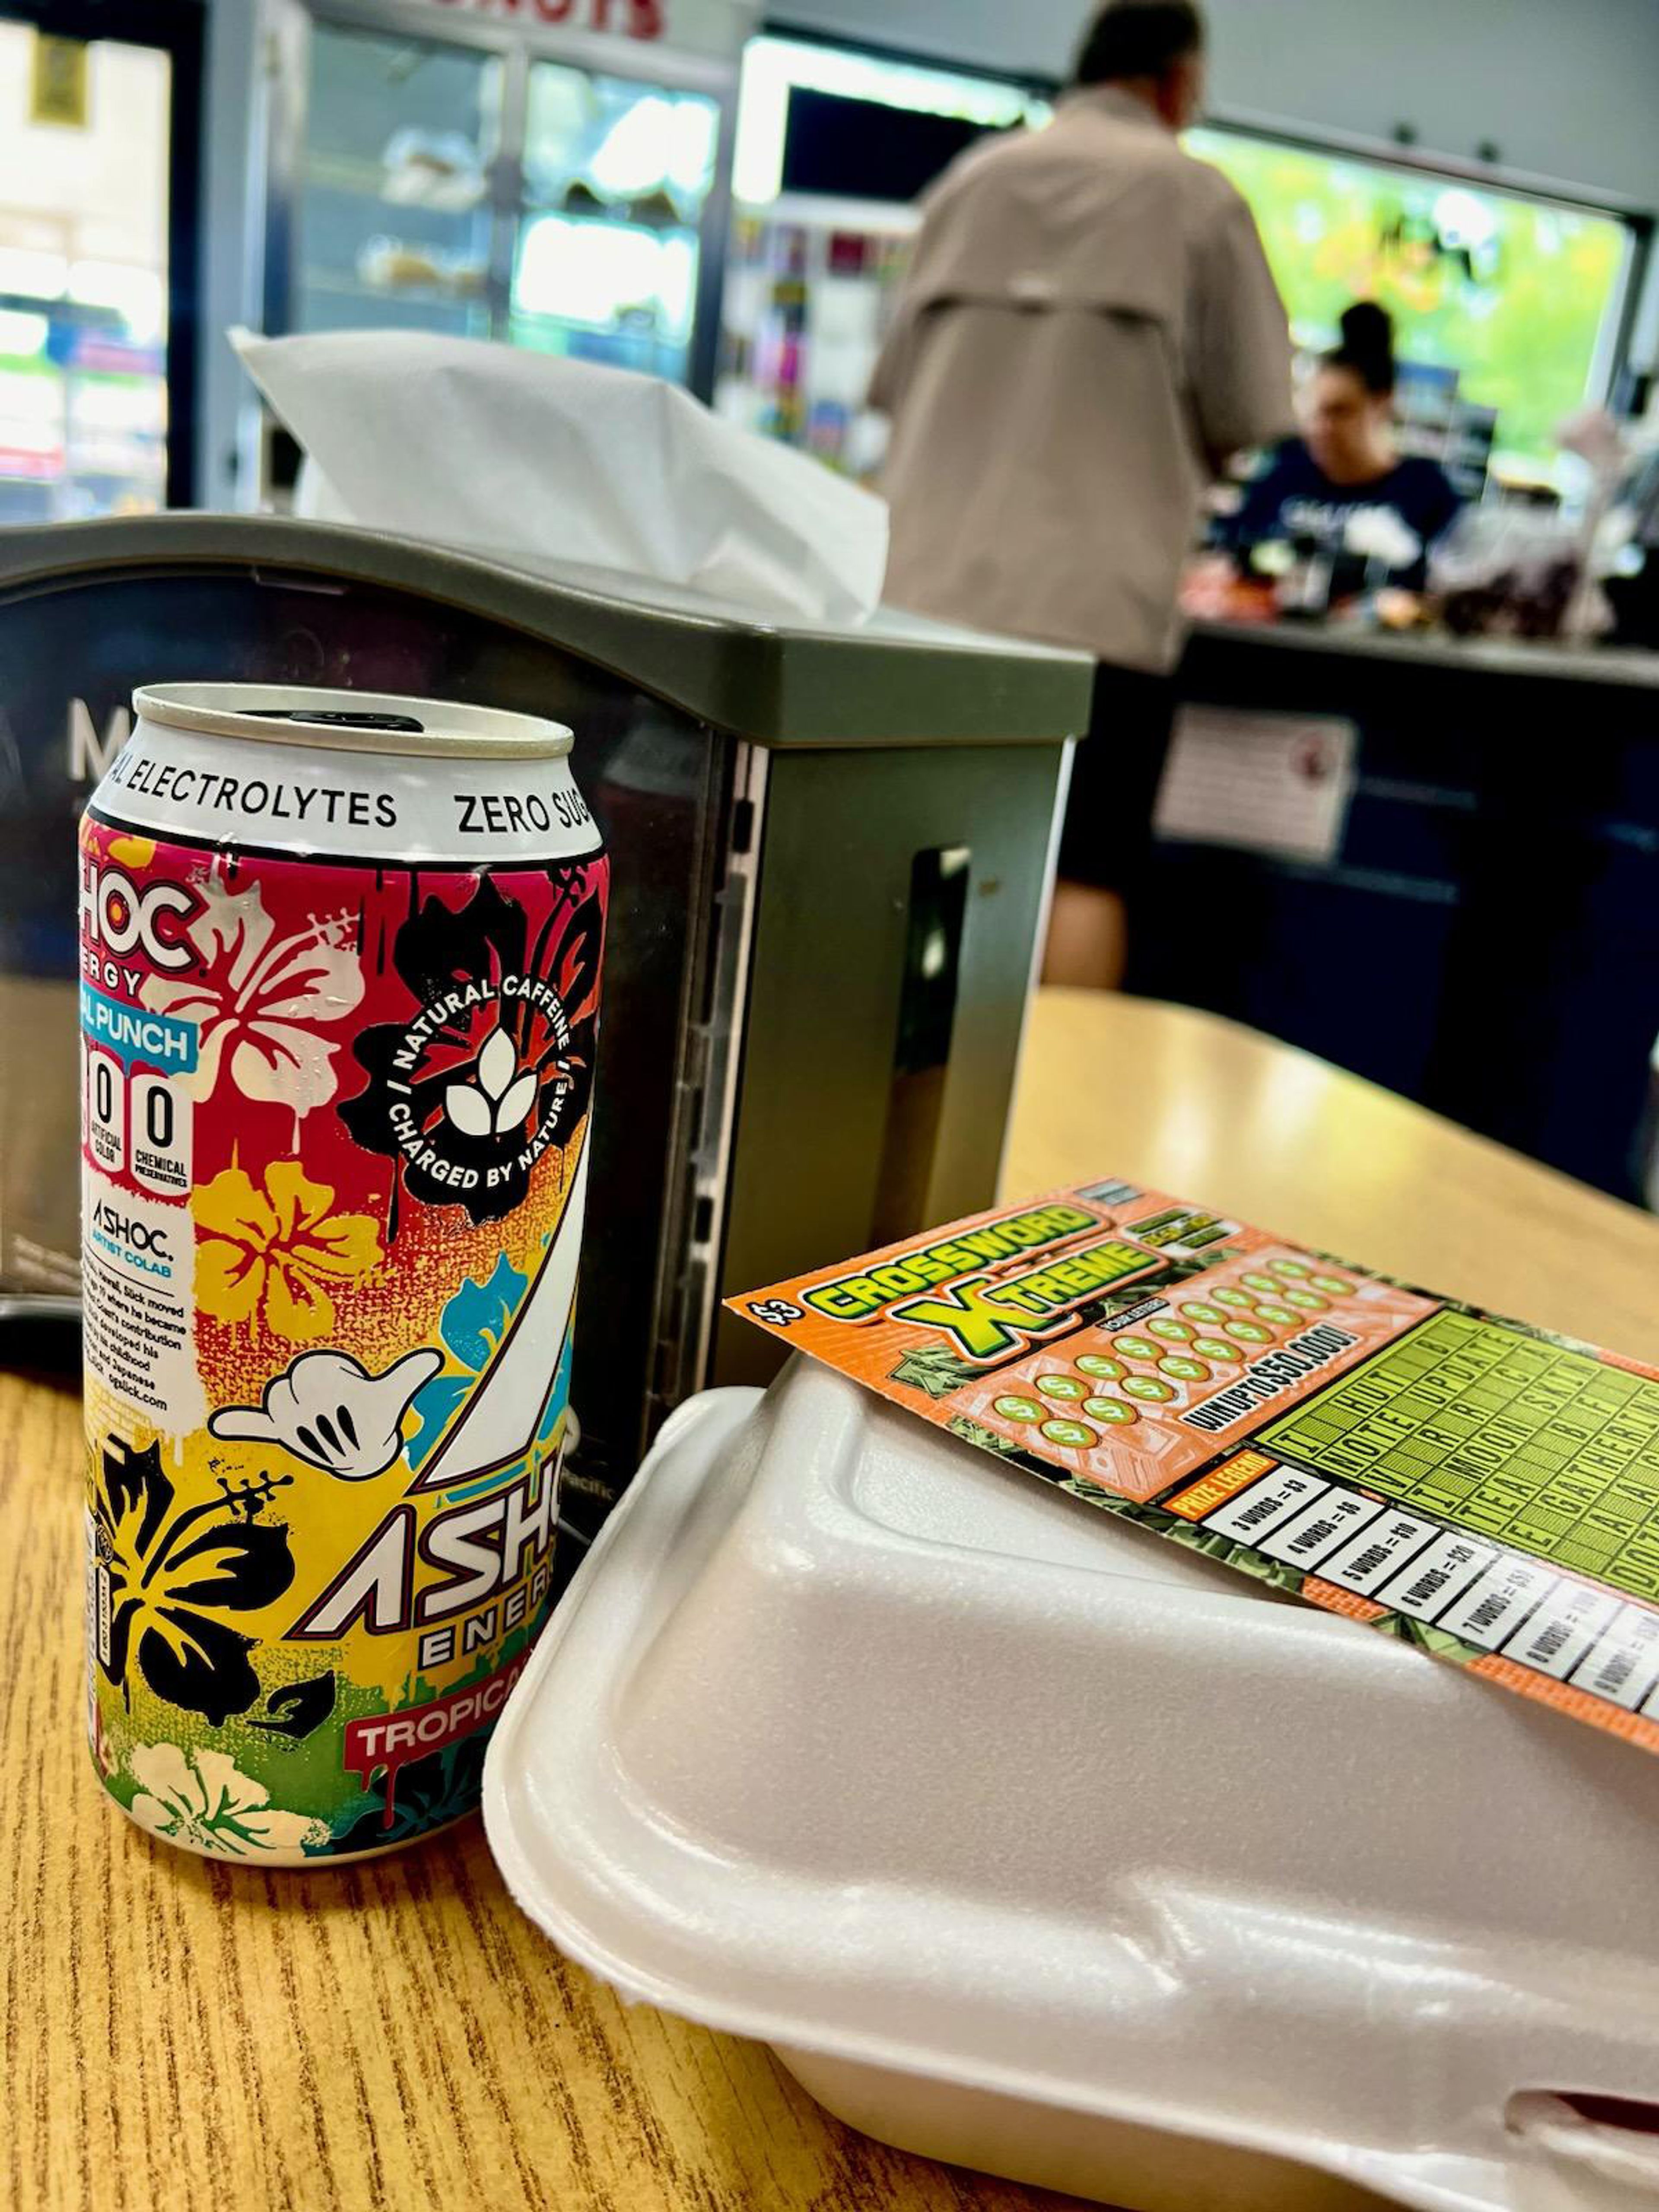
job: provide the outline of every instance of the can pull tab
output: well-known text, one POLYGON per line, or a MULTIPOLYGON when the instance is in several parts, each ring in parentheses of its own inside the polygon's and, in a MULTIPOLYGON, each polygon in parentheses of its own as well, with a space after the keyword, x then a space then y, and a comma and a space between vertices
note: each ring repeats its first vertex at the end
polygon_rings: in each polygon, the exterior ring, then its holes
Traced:
POLYGON ((1505 2117, 1510 2130, 1522 2138, 1532 2156, 1515 2202, 1528 2212, 1636 2212, 1659 2201, 1659 2106, 1603 2096, 1537 2091, 1519 2094, 1510 2100, 1505 2117))
POLYGON ((422 734, 426 726, 417 719, 402 714, 345 710, 307 710, 297 708, 248 709, 251 718, 289 720, 297 724, 380 732, 422 734))

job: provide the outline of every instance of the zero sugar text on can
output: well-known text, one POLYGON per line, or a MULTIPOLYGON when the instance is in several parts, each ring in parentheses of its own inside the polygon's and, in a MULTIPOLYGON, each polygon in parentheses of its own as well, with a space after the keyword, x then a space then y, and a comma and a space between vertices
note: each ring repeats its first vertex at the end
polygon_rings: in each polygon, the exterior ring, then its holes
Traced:
POLYGON ((599 1017, 608 861, 569 769, 570 732, 526 716, 376 695, 189 684, 139 691, 135 730, 88 805, 80 839, 88 1729, 103 1786, 146 1829, 201 1854, 269 1865, 338 1860, 410 1841, 476 1804, 486 1741, 548 1611, 599 1017))

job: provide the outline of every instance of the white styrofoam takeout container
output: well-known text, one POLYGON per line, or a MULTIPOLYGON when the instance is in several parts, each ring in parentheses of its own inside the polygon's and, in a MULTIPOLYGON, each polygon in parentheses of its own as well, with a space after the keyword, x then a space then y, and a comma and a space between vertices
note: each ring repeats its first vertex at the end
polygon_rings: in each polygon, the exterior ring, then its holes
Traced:
POLYGON ((1659 2100, 1659 1761, 1340 1619, 1276 1597, 928 1428, 823 1368, 797 1360, 769 1393, 711 1392, 676 1415, 562 1605, 495 1735, 484 1784, 489 1838, 516 1899, 563 1950, 629 1996, 766 2043, 833 2112, 900 2147, 1154 2212, 1393 2202, 1442 2212, 1596 2212, 1659 2202, 1659 2138, 1585 2124, 1550 2092, 1659 2100))

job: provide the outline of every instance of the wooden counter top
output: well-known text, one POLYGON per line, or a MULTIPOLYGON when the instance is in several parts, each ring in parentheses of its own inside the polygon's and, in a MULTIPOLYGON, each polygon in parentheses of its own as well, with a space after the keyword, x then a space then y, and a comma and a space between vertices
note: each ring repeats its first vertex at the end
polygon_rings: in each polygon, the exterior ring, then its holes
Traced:
MULTIPOLYGON (((866 2212, 1054 2207, 1059 2200, 887 2151, 825 2118, 763 2051, 620 2002, 550 1949, 510 1905, 476 1821, 406 1855, 295 1877, 210 1864, 150 1840, 101 1801, 82 1741, 79 1402, 67 1388, 0 1375, 0 1490, 9 1538, 0 1554, 0 1735, 6 1750, 8 1848, 0 1860, 7 2128, 0 2131, 0 2203, 41 2212, 156 2212, 198 2203, 276 2212, 866 2212)), ((1350 1077, 1207 1017, 1122 1000, 1047 994, 1035 1008, 1007 1176, 1013 1193, 1115 1171, 1158 1183, 1395 1273, 1651 1358, 1656 1349, 1659 1224, 1462 1133, 1350 1077)))

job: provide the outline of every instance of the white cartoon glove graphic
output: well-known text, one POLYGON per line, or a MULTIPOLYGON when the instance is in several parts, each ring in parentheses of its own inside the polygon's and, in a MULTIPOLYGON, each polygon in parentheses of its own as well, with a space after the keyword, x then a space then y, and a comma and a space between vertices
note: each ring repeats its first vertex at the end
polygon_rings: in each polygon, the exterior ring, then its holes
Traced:
POLYGON ((311 1352, 296 1357, 285 1371, 265 1386, 259 1406, 222 1408, 209 1419, 210 1432, 218 1438, 274 1443, 301 1460, 344 1480, 362 1480, 375 1476, 393 1465, 404 1450, 400 1425, 416 1395, 444 1363, 438 1352, 423 1348, 407 1355, 380 1376, 372 1376, 354 1357, 337 1351, 311 1352))
POLYGON ((476 1060, 476 1083, 452 1083, 445 1088, 445 1113, 455 1127, 470 1137, 481 1138, 502 1135, 523 1124, 536 1102, 538 1081, 533 1069, 520 1073, 514 1043, 499 1025, 484 1043, 476 1060))

